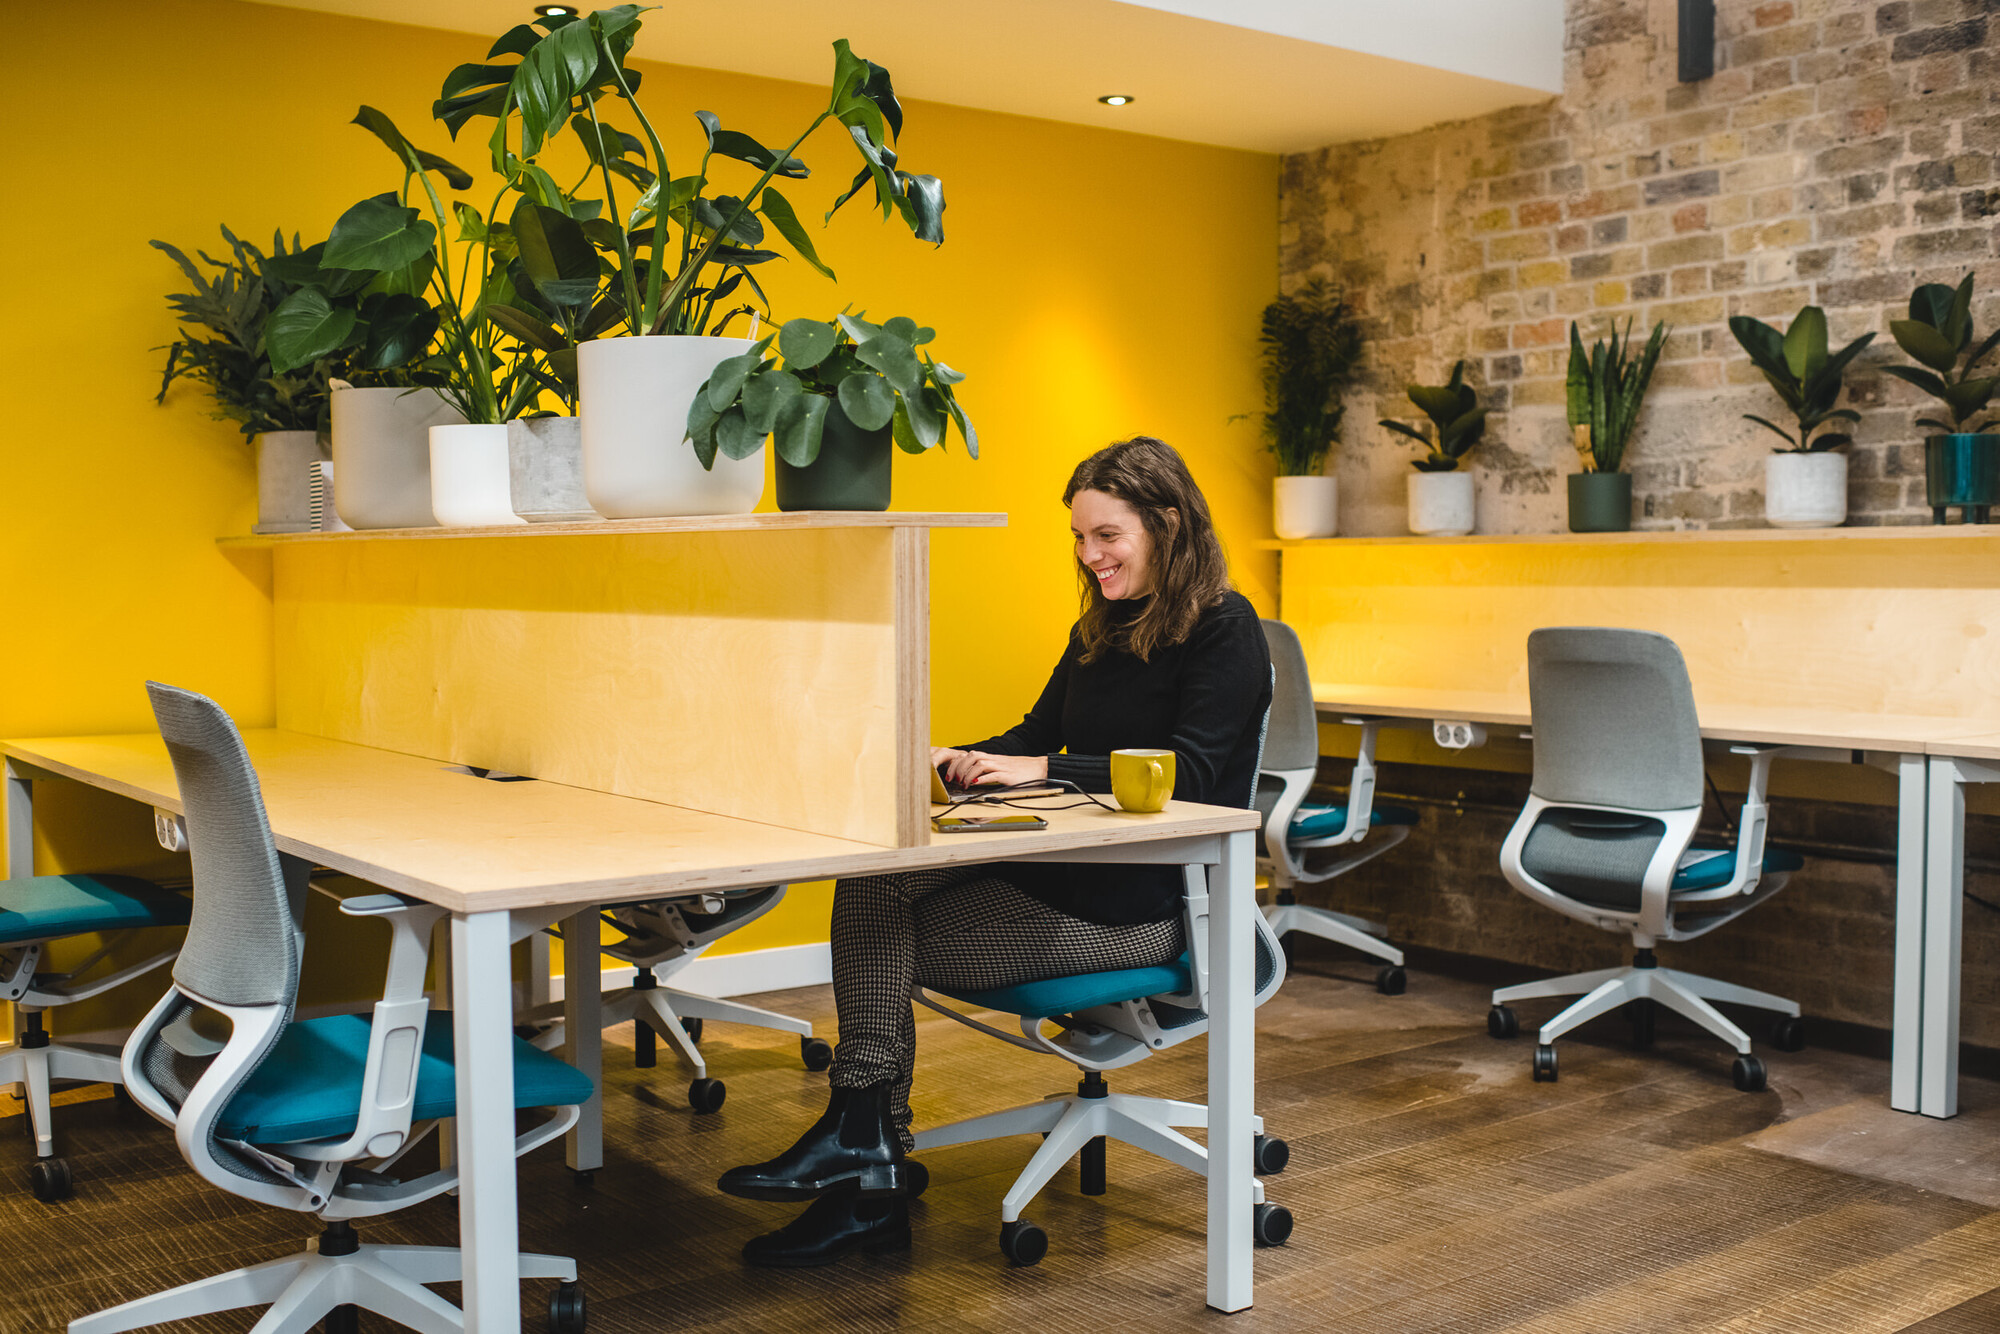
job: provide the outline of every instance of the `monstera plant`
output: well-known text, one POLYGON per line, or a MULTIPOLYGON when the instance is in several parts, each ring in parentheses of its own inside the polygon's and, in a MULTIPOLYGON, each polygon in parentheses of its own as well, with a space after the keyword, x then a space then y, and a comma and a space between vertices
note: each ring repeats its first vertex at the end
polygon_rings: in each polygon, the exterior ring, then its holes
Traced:
POLYGON ((1974 278, 1969 272, 1955 289, 1943 284, 1923 284, 1911 296, 1908 319, 1891 322, 1890 333, 1902 350, 1921 364, 1921 368, 1890 366, 1882 368, 1942 402, 1945 417, 1919 417, 1916 422, 1937 432, 1925 439, 1927 491, 1935 522, 1944 523, 1948 508, 1961 506, 1970 522, 1987 523, 1992 505, 2000 502, 2000 435, 1986 430, 1996 423, 1984 417, 2000 387, 2000 374, 1975 375, 1975 370, 2000 343, 2000 328, 1975 345, 1971 313, 1974 278))

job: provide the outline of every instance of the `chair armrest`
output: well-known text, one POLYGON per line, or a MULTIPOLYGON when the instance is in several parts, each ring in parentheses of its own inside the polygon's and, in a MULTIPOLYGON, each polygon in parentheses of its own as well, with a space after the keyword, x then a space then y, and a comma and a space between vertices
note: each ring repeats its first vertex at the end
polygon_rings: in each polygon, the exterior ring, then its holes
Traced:
POLYGON ((1728 899, 1754 891, 1762 877, 1766 840, 1768 809, 1765 798, 1772 763, 1786 752, 1802 748, 1779 745, 1736 744, 1729 746, 1729 753, 1749 758, 1750 776, 1738 815, 1733 869, 1729 882, 1711 889, 1674 895, 1675 903, 1695 903, 1728 899))

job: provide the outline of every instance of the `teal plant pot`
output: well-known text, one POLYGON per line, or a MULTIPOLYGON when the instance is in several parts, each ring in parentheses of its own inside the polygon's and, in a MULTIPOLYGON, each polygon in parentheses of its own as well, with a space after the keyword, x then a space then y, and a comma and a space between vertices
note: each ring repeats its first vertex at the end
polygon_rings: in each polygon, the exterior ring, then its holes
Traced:
POLYGON ((845 415, 836 399, 829 401, 819 454, 812 464, 797 468, 780 457, 776 458, 776 502, 781 511, 835 510, 840 511, 882 511, 888 508, 891 497, 893 444, 891 426, 868 432, 856 427, 845 415))
POLYGON ((1631 528, 1631 475, 1621 472, 1574 473, 1568 477, 1569 530, 1573 532, 1625 532, 1631 528))
POLYGON ((1990 521, 1990 507, 2000 502, 2000 433, 1956 433, 1929 436, 1925 442, 1927 496, 1935 524, 1946 524, 1949 508, 1962 508, 1964 522, 1982 524, 1990 521))

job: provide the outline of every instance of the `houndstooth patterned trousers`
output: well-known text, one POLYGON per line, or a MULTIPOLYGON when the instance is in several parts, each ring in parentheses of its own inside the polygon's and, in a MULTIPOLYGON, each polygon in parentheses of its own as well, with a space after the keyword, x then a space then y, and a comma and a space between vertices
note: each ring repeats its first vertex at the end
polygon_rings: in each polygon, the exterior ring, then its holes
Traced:
POLYGON ((892 1082, 891 1110, 906 1150, 913 1147, 909 1098, 916 1055, 912 985, 960 990, 984 990, 1079 973, 1163 965, 1173 962, 1183 950, 1180 921, 1107 926, 1074 918, 1018 890, 986 865, 939 868, 838 881, 832 911, 830 949, 840 1037, 830 1078, 835 1087, 858 1088, 892 1082))

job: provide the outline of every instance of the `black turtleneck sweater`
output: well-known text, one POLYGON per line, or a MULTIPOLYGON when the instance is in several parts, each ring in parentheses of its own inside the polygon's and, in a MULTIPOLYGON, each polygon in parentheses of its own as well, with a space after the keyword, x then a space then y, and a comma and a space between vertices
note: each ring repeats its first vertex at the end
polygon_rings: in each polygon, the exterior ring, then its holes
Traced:
MULTIPOLYGON (((1177 755, 1174 799, 1226 806, 1249 806, 1264 719, 1271 697, 1270 659, 1256 611, 1241 594, 1231 591, 1204 613, 1184 642, 1155 649, 1149 662, 1121 649, 1108 649, 1086 664, 1079 635, 1073 627, 1066 650, 1032 710, 1009 732, 959 748, 996 754, 1047 756, 1049 777, 1071 781, 1088 792, 1109 792, 1109 752, 1129 748, 1170 749, 1177 755)), ((998 863, 992 869, 1030 895, 1081 920, 1113 925, 1170 920, 1181 912, 1181 871, 1165 866, 1052 863, 998 863)), ((1144 599, 1109 603, 1113 618, 1127 623, 1145 608, 1144 599)))

